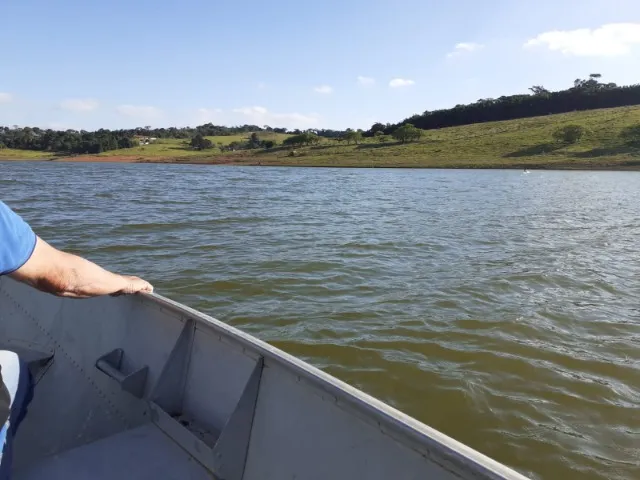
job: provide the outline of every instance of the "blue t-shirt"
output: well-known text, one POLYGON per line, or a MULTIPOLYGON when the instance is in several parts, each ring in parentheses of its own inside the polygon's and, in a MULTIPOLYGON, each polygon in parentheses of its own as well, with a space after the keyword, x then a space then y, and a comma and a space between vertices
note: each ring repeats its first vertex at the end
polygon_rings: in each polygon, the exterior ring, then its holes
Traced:
POLYGON ((10 209, 7 205, 0 201, 0 275, 8 274, 22 267, 32 255, 36 242, 36 236, 29 225, 18 215, 10 209))

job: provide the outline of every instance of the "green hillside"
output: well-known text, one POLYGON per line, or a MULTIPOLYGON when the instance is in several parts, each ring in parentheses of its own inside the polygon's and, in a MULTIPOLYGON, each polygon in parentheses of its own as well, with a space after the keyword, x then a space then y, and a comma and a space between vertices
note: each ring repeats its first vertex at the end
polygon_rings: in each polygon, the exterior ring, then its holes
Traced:
MULTIPOLYGON (((209 150, 194 150, 189 147, 188 140, 162 139, 153 144, 84 156, 85 160, 118 160, 136 162, 190 163, 313 166, 484 168, 640 168, 640 146, 626 143, 620 135, 625 128, 640 124, 640 106, 584 111, 507 121, 484 123, 424 131, 420 141, 402 144, 386 136, 381 143, 378 138, 366 138, 357 145, 324 138, 316 145, 292 149, 281 144, 289 135, 259 132, 260 140, 271 140, 277 143, 274 149, 242 150, 230 151, 226 148, 230 143, 247 141, 249 134, 239 135, 208 137, 217 147, 209 150), (567 125, 579 125, 586 131, 576 144, 567 144, 554 140, 554 131, 567 125)), ((0 159, 51 159, 53 155, 40 152, 0 149, 0 159)))
MULTIPOLYGON (((202 151, 191 149, 189 145, 189 140, 179 139, 160 139, 155 142, 147 145, 126 149, 121 149, 114 151, 108 151, 95 155, 99 157, 126 156, 139 156, 150 159, 159 158, 181 158, 202 157, 203 155, 214 156, 224 153, 217 147, 206 151, 202 151)), ((246 141, 249 135, 236 134, 238 135, 212 136, 205 137, 213 142, 214 145, 218 145, 227 146, 232 143, 246 141)), ((283 134, 269 133, 261 132, 261 139, 266 140, 272 140, 277 143, 281 143, 289 135, 283 134)))
POLYGON ((640 148, 629 146, 619 136, 624 128, 640 123, 640 107, 621 107, 613 109, 594 110, 516 120, 468 125, 424 132, 422 139, 415 143, 401 144, 394 142, 381 143, 372 138, 359 145, 341 145, 331 142, 316 146, 297 149, 295 157, 289 157, 289 152, 284 150, 272 153, 266 152, 257 155, 263 164, 272 164, 377 166, 435 167, 456 168, 542 167, 553 168, 608 168, 640 165, 640 148), (584 136, 577 144, 565 145, 554 140, 553 135, 554 131, 566 125, 581 125, 586 131, 584 136))

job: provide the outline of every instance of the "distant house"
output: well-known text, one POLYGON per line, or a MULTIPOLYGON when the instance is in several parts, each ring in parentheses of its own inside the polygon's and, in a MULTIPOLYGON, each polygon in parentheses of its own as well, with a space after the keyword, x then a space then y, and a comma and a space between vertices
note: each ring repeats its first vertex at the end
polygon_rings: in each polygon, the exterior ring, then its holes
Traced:
POLYGON ((149 137, 141 135, 134 135, 134 138, 138 140, 141 146, 142 145, 150 145, 148 144, 153 143, 158 140, 157 139, 156 137, 149 137))

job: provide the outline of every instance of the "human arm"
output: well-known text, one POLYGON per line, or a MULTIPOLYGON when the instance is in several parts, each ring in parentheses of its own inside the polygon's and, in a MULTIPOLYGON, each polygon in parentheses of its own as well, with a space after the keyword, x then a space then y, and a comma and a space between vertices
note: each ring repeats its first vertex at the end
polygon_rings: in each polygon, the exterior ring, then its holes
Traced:
POLYGON ((9 274, 11 278, 27 284, 39 290, 59 296, 77 298, 86 298, 103 295, 133 294, 140 292, 150 293, 154 288, 147 282, 137 277, 120 275, 108 271, 84 258, 58 250, 37 236, 35 247, 30 257, 20 268, 9 274))

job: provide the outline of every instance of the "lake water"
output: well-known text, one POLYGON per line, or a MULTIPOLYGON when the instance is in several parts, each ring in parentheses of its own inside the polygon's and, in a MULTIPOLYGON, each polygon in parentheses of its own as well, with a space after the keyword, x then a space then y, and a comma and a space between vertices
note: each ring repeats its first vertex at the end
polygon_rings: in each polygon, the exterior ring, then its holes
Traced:
POLYGON ((640 173, 481 171, 256 168, 162 165, 27 163, 0 163, 0 198, 20 212, 41 236, 57 246, 82 254, 108 268, 149 278, 159 293, 217 317, 312 363, 426 423, 533 478, 620 479, 640 478, 640 254, 640 173))

